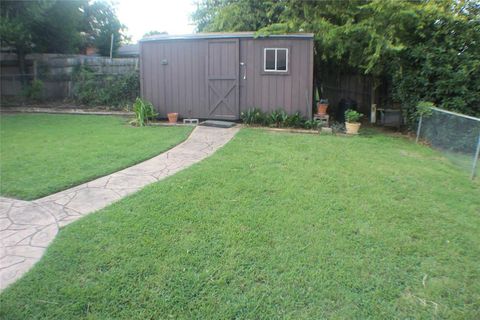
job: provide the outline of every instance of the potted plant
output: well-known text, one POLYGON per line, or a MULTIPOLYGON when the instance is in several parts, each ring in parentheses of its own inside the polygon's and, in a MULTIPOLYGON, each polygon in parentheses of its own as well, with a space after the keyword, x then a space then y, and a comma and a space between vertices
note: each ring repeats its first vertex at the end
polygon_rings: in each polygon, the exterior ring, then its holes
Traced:
POLYGON ((167 114, 169 122, 170 123, 172 124, 177 123, 178 117, 178 113, 169 113, 167 114))
POLYGON ((327 114, 328 104, 328 99, 320 99, 320 100, 317 104, 317 114, 321 115, 325 115, 327 114))
POLYGON ((345 121, 346 133, 349 134, 358 134, 359 129, 361 125, 359 121, 363 115, 360 113, 352 109, 348 109, 345 113, 345 121))
POLYGON ((319 96, 318 90, 317 88, 315 94, 315 98, 317 105, 317 114, 320 115, 326 115, 328 107, 328 99, 320 99, 319 96))

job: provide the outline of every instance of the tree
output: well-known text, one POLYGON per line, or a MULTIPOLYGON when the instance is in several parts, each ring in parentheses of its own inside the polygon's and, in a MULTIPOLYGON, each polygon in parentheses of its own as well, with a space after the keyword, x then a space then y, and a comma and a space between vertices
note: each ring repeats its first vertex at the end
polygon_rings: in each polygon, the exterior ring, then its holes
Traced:
POLYGON ((2 5, 0 27, 0 35, 3 46, 10 46, 15 48, 19 63, 20 73, 26 74, 25 55, 31 52, 50 52, 67 53, 76 51, 80 40, 78 33, 81 24, 82 12, 78 10, 80 6, 86 4, 86 1, 2 1, 2 5))
POLYGON ((148 32, 143 35, 143 38, 157 35, 168 35, 168 33, 164 31, 162 32, 154 30, 148 32))
MULTIPOLYGON (((90 4, 88 0, 71 0, 67 1, 53 0, 46 0, 42 1, 2 1, 0 28, 0 37, 2 46, 9 46, 14 48, 16 52, 21 75, 27 74, 25 56, 30 52, 53 53, 76 53, 83 47, 89 44, 96 46, 102 55, 109 55, 111 35, 114 34, 114 53, 126 37, 122 34, 124 27, 119 21, 114 9, 108 2, 98 1, 90 4)), ((22 83, 25 84, 25 77, 22 77, 22 83)))
POLYGON ((419 100, 431 101, 443 108, 480 117, 480 3, 469 1, 452 2, 448 1, 440 1, 436 3, 427 3, 419 8, 416 12, 416 18, 413 22, 409 34, 404 36, 405 50, 401 51, 397 57, 397 68, 392 72, 393 90, 394 98, 403 102, 413 114, 414 108, 419 100))
POLYGON ((82 40, 79 32, 82 30, 83 12, 80 10, 89 3, 85 0, 70 0, 68 1, 50 1, 51 5, 48 9, 32 21, 32 27, 31 29, 32 37, 35 41, 33 51, 43 53, 78 53, 82 40))
POLYGON ((233 0, 206 0, 198 4, 197 10, 192 16, 193 20, 197 23, 197 30, 203 32, 226 31, 234 32, 237 31, 247 31, 258 30, 266 26, 279 22, 279 17, 285 9, 285 1, 265 0, 266 1, 248 0, 243 0, 239 1, 233 0))
POLYGON ((116 14, 115 8, 109 3, 105 1, 97 1, 92 4, 85 7, 84 12, 85 16, 86 32, 88 36, 88 44, 92 45, 98 49, 98 53, 103 56, 110 56, 111 38, 113 34, 113 44, 112 53, 115 54, 122 43, 127 40, 123 32, 126 28, 119 20, 116 14))

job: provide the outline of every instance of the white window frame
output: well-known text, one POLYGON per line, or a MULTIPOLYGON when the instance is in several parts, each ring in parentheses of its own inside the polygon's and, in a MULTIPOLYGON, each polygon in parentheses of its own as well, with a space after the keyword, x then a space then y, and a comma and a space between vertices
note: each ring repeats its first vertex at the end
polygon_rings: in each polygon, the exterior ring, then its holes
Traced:
POLYGON ((287 48, 264 48, 264 72, 267 73, 271 73, 269 72, 276 73, 288 73, 289 65, 289 49, 287 48), (278 50, 285 50, 286 52, 286 70, 277 70, 277 56, 278 50), (267 50, 274 50, 275 52, 275 70, 270 69, 266 69, 266 54, 267 50))

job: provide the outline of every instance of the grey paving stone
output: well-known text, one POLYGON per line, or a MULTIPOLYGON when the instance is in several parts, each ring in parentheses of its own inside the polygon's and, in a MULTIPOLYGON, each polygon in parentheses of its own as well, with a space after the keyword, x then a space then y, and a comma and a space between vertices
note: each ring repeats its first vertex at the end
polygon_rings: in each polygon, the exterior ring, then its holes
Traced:
POLYGON ((65 205, 66 208, 69 208, 81 213, 82 214, 87 214, 98 210, 112 203, 120 198, 120 196, 112 190, 103 188, 85 188, 81 190, 76 191, 70 202, 65 205))
POLYGON ((0 265, 0 284, 2 289, 6 288, 9 285, 14 282, 30 269, 39 259, 37 258, 26 258, 21 262, 13 265, 9 267, 3 268, 0 265))
POLYGON ((8 216, 12 222, 17 224, 34 225, 48 225, 55 222, 54 218, 48 211, 41 207, 32 203, 31 205, 18 207, 13 206, 9 211, 8 216))
POLYGON ((118 189, 139 188, 144 187, 144 186, 157 181, 157 179, 150 175, 144 175, 146 174, 141 175, 139 174, 135 175, 134 173, 130 174, 125 174, 124 172, 114 173, 106 186, 106 188, 114 190, 118 189))
POLYGON ((40 230, 33 235, 30 242, 31 245, 37 247, 46 247, 54 238, 58 232, 58 227, 56 223, 51 225, 50 225, 40 230))
POLYGON ((10 256, 8 255, 0 259, 0 263, 2 266, 2 268, 9 268, 16 264, 18 264, 24 261, 25 261, 26 258, 18 256, 10 256))
MULTIPOLYGON (((28 228, 20 230, 7 230, 0 232, 1 242, 2 245, 9 246, 18 245, 22 243, 26 239, 30 239, 38 230, 36 226, 32 226, 28 228), (6 233, 9 232, 9 234, 6 233)), ((1 269, 1 265, 0 263, 0 267, 1 269)))
POLYGON ((23 246, 5 247, 5 255, 15 256, 19 256, 27 258, 33 258, 40 259, 43 254, 45 250, 45 248, 41 247, 36 247, 28 245, 23 246))
POLYGON ((4 230, 8 228, 12 223, 11 220, 6 217, 4 218, 0 218, 0 230, 4 230))

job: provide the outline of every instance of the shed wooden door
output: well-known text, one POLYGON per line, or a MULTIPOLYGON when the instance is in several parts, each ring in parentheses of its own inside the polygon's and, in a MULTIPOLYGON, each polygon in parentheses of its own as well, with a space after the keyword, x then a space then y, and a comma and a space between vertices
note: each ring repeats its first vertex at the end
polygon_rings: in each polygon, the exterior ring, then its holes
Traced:
POLYGON ((238 39, 223 39, 221 40, 212 40, 208 41, 207 61, 207 81, 208 103, 208 117, 216 119, 239 119, 239 43, 238 39))

